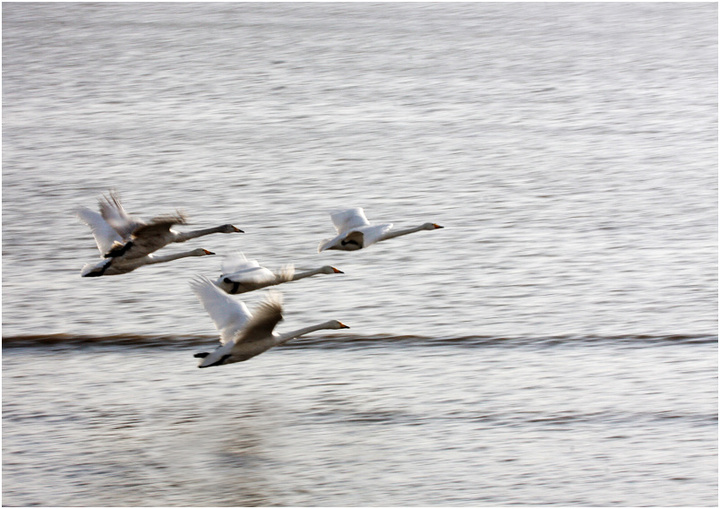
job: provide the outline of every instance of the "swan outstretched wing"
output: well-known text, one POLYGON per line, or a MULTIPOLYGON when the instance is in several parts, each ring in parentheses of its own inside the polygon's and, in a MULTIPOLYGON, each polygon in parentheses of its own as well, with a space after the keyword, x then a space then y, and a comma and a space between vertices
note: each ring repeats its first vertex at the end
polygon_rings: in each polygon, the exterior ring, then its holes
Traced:
POLYGON ((331 219, 339 235, 350 230, 359 228, 365 226, 369 226, 370 224, 366 217, 362 208, 349 208, 351 209, 339 210, 331 212, 331 219))
POLYGON ((259 263, 255 260, 248 260, 243 253, 236 252, 226 255, 223 259, 221 265, 221 270, 222 274, 230 274, 250 268, 255 267, 259 267, 259 263))
POLYGON ((391 223, 385 223, 387 224, 374 225, 363 228, 360 228, 360 230, 363 234, 363 247, 367 247, 380 240, 383 236, 386 233, 392 228, 393 224, 391 223))
POLYGON ((187 224, 187 217, 182 212, 178 212, 175 214, 166 214, 158 216, 147 222, 137 227, 133 232, 133 237, 148 236, 152 236, 166 233, 173 226, 177 224, 187 224))
POLYGON ((270 292, 265 300, 255 309, 255 313, 236 337, 234 341, 236 345, 245 342, 251 342, 265 339, 272 334, 275 327, 282 319, 282 295, 278 292, 270 292))
POLYGON ((220 331, 220 340, 222 344, 232 341, 237 334, 245 327, 252 318, 252 315, 245 304, 232 298, 220 290, 208 279, 202 276, 199 276, 190 282, 192 289, 215 324, 216 328, 220 331))
POLYGON ((226 279, 232 282, 235 282, 243 284, 261 284, 273 282, 276 280, 275 275, 268 269, 264 267, 254 267, 229 274, 224 274, 220 277, 224 280, 226 279))
POLYGON ((99 201, 100 212, 104 220, 124 239, 128 238, 137 228, 145 224, 144 222, 127 214, 120 201, 119 197, 116 192, 111 191, 109 196, 104 196, 99 201))
POLYGON ((293 280, 295 273, 294 264, 285 264, 275 273, 275 277, 279 284, 280 283, 287 282, 293 280))
POLYGON ((393 227, 392 223, 377 225, 368 225, 355 228, 337 235, 333 238, 321 241, 318 247, 318 253, 336 246, 353 243, 359 246, 358 249, 366 247, 382 239, 383 235, 393 227))
POLYGON ((105 220, 100 214, 85 207, 80 207, 77 211, 77 216, 90 227, 100 253, 103 255, 112 249, 115 242, 123 243, 123 239, 105 220))
POLYGON ((267 283, 290 281, 292 278, 292 266, 290 266, 290 275, 288 279, 284 279, 284 275, 288 273, 282 269, 276 275, 269 269, 260 265, 256 260, 248 260, 243 253, 234 253, 224 257, 221 267, 222 272, 221 279, 228 279, 234 283, 249 284, 263 284, 267 283))
POLYGON ((184 214, 179 212, 176 214, 170 214, 155 217, 147 223, 142 224, 135 229, 132 234, 133 252, 136 256, 143 254, 148 254, 162 248, 172 241, 170 231, 171 227, 177 224, 186 224, 187 220, 184 214))

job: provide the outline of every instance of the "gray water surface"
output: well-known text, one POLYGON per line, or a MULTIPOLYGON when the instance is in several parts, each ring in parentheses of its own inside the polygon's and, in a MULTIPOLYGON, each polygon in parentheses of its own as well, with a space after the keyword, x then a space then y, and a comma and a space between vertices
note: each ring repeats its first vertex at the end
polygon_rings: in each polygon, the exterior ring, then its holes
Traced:
MULTIPOLYGON (((3 3, 3 504, 8 505, 670 505, 717 506, 717 5, 711 3, 559 4, 45 3, 3 3), (280 333, 334 318, 351 326, 341 334, 321 333, 240 364, 199 371, 191 354, 215 346, 216 329, 187 284, 196 273, 216 278, 223 255, 236 250, 272 269, 291 262, 299 269, 331 264, 346 272, 284 284, 285 314, 280 333), (118 190, 128 211, 145 218, 182 209, 192 220, 183 230, 233 223, 245 234, 215 235, 163 249, 169 253, 203 246, 219 255, 145 267, 121 276, 81 279, 80 268, 99 255, 88 228, 74 217, 76 206, 90 206, 108 189, 118 190), (363 206, 370 221, 408 228, 431 220, 446 227, 385 241, 360 252, 316 252, 319 241, 334 236, 329 210, 363 206)), ((252 310, 263 291, 241 297, 252 310)))

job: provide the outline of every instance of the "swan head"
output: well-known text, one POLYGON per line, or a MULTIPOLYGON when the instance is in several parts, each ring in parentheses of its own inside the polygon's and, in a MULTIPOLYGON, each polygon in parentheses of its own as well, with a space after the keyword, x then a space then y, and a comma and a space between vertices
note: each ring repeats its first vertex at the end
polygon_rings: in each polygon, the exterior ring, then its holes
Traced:
POLYGON ((325 266, 321 268, 322 272, 322 273, 329 274, 337 273, 342 274, 344 274, 344 272, 332 266, 325 266))
POLYGON ((336 320, 331 320, 333 321, 328 322, 328 328, 333 329, 349 329, 350 327, 341 322, 336 320))
POLYGON ((423 228, 427 230, 439 229, 444 228, 444 227, 436 223, 428 222, 423 225, 423 228))
POLYGON ((203 248, 198 248, 191 251, 191 255, 196 256, 216 255, 215 254, 215 253, 203 248))
POLYGON ((219 232, 222 233, 244 233, 244 231, 230 224, 226 224, 219 227, 219 232))

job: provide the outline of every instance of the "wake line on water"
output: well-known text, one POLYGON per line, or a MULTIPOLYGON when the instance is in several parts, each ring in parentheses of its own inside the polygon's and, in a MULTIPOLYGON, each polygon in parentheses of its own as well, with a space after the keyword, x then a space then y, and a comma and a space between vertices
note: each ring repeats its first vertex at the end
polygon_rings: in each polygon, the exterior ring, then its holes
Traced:
MULTIPOLYGON (((653 335, 635 334, 611 336, 577 335, 532 337, 478 336, 443 337, 431 337, 407 335, 357 335, 340 333, 304 337, 293 340, 282 347, 284 349, 299 349, 308 347, 334 349, 360 347, 386 347, 394 345, 410 347, 517 348, 526 347, 542 348, 546 347, 607 345, 622 346, 649 347, 671 345, 718 344, 718 335, 681 334, 653 335)), ((196 336, 139 335, 121 334, 99 336, 68 334, 34 334, 2 337, 3 349, 16 348, 69 347, 150 348, 215 347, 218 343, 216 335, 196 336)))

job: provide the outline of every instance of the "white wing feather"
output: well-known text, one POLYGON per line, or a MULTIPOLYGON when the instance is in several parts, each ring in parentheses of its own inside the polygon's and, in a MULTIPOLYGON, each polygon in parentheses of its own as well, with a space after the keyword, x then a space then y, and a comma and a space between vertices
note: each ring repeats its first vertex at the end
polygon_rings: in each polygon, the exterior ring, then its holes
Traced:
POLYGON ((275 281, 276 277, 270 270, 264 267, 253 267, 230 274, 224 274, 220 277, 223 279, 228 279, 233 282, 242 283, 246 283, 261 284, 275 281))
POLYGON ((391 222, 386 224, 374 225, 369 225, 352 228, 339 234, 332 238, 321 241, 318 247, 318 252, 321 252, 339 244, 347 238, 351 233, 356 232, 362 233, 362 247, 365 248, 382 239, 383 235, 391 229, 393 225, 391 222))
POLYGON ((241 253, 232 253, 225 256, 221 264, 221 270, 223 274, 230 274, 253 267, 258 267, 259 263, 254 260, 249 260, 241 253))
POLYGON ((99 199, 99 206, 101 214, 104 219, 121 237, 126 238, 130 236, 139 226, 143 226, 145 223, 127 214, 123 207, 117 194, 111 191, 110 197, 104 196, 104 201, 99 199))
POLYGON ((241 301, 237 301, 220 290, 207 278, 200 276, 190 282, 193 291, 197 296, 217 328, 220 332, 220 340, 222 344, 232 341, 235 336, 251 320, 252 315, 245 304, 241 301))
POLYGON ((234 282, 260 284, 273 281, 275 280, 275 274, 267 268, 260 266, 256 260, 249 260, 241 253, 234 253, 225 257, 221 265, 221 269, 222 273, 221 278, 227 278, 234 282))
POLYGON ((331 219, 339 235, 352 229, 356 229, 365 226, 369 226, 370 224, 366 217, 362 208, 349 208, 351 209, 338 210, 331 213, 331 219))
POLYGON ((77 210, 77 216, 90 227, 98 248, 101 254, 107 253, 112 247, 115 242, 123 242, 123 238, 110 226, 100 214, 85 207, 82 207, 77 210))
POLYGON ((374 225, 357 229, 363 233, 363 247, 365 248, 376 242, 382 238, 384 234, 392 228, 393 224, 391 222, 386 224, 374 225))

